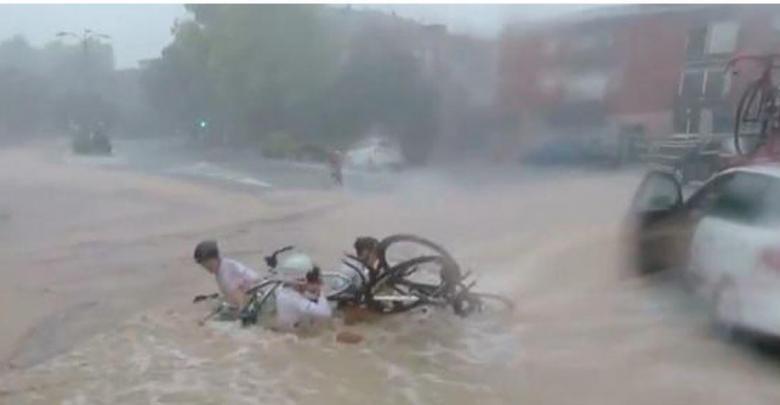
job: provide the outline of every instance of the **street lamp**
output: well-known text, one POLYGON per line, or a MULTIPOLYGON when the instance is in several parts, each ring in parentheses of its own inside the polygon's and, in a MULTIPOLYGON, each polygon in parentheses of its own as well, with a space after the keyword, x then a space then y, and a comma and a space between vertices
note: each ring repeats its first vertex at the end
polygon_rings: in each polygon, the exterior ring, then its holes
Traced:
MULTIPOLYGON (((112 39, 109 35, 97 32, 90 29, 84 29, 82 33, 78 33, 67 31, 61 31, 55 34, 59 38, 64 38, 68 37, 76 39, 81 43, 83 51, 83 56, 84 70, 88 69, 88 46, 90 41, 93 40, 97 42, 101 39, 108 40, 112 39)), ((86 79, 86 71, 85 73, 85 81, 86 79)))
POLYGON ((111 39, 110 35, 100 33, 89 29, 84 29, 84 31, 80 34, 68 31, 61 31, 56 34, 57 37, 72 37, 83 41, 94 38, 111 39))
MULTIPOLYGON (((93 84, 90 79, 89 46, 90 41, 94 41, 98 43, 102 40, 108 40, 112 39, 109 35, 97 32, 90 29, 84 29, 83 32, 79 33, 67 31, 61 31, 55 34, 57 38, 73 38, 81 43, 83 54, 83 67, 81 72, 82 80, 83 78, 82 90, 84 94, 84 100, 89 100, 93 84)), ((87 105, 92 102, 87 102, 87 105)), ((88 110, 90 109, 82 106, 88 110)))
POLYGON ((56 37, 61 38, 69 37, 77 39, 81 43, 86 57, 88 49, 88 44, 90 40, 94 40, 101 39, 110 40, 111 38, 109 35, 100 33, 89 29, 85 29, 81 34, 67 31, 61 31, 56 34, 56 37))
POLYGON ((77 33, 66 31, 61 31, 56 34, 56 37, 61 38, 69 37, 77 39, 81 43, 83 50, 86 64, 86 59, 88 52, 88 45, 90 40, 97 40, 101 39, 110 40, 111 38, 109 35, 100 33, 89 29, 84 29, 82 33, 77 33))

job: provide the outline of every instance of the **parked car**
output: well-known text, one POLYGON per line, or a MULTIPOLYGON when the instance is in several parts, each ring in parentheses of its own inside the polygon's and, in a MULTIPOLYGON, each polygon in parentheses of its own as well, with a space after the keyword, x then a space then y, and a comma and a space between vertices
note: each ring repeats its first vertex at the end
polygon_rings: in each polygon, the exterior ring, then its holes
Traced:
POLYGON ((380 170, 385 169, 398 170, 403 166, 404 160, 399 147, 393 143, 385 139, 376 137, 371 137, 347 151, 346 158, 346 162, 349 167, 372 170, 380 170))
POLYGON ((73 138, 71 147, 74 153, 78 154, 95 155, 111 155, 112 151, 112 147, 110 139, 105 133, 98 131, 94 131, 87 134, 81 134, 73 138))
POLYGON ((728 169, 717 174, 685 198, 679 182, 670 172, 651 172, 643 180, 632 203, 632 244, 637 267, 644 274, 666 269, 677 269, 697 292, 710 301, 714 322, 727 330, 744 329, 780 337, 780 165, 769 164, 728 169))

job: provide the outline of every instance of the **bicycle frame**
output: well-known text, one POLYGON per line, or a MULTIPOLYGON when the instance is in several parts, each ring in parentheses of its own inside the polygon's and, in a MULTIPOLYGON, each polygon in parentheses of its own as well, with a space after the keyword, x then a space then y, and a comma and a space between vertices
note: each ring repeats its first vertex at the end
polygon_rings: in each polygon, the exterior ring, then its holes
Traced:
MULTIPOLYGON (((347 293, 353 284, 350 277, 340 272, 329 272, 321 274, 324 279, 337 278, 344 281, 343 286, 330 292, 327 297, 328 301, 344 302, 378 308, 382 313, 394 313, 406 311, 420 305, 452 306, 457 315, 464 316, 482 308, 482 298, 502 301, 509 309, 513 306, 510 301, 496 295, 471 292, 476 282, 465 282, 471 275, 470 271, 462 274, 456 262, 447 251, 430 241, 411 235, 393 235, 381 241, 382 246, 379 269, 370 269, 366 275, 362 267, 369 268, 356 257, 346 253, 346 257, 356 263, 344 259, 343 263, 357 274, 362 282, 354 292, 347 293), (390 244, 398 241, 410 241, 422 244, 436 251, 434 255, 420 256, 391 265, 387 263, 384 252, 390 244), (406 279, 419 270, 419 265, 434 263, 440 266, 440 283, 435 285, 406 279), (393 290, 395 294, 384 294, 387 289, 393 290)), ((276 251, 265 259, 271 275, 250 288, 247 292, 250 296, 249 302, 240 310, 239 316, 243 325, 255 323, 261 309, 278 288, 296 284, 298 282, 278 277, 275 268, 277 264, 277 255, 293 248, 289 246, 276 251)))
POLYGON ((780 116, 778 116, 778 90, 773 81, 772 74, 775 69, 780 69, 780 65, 776 64, 776 60, 780 60, 780 54, 762 54, 758 55, 739 55, 729 60, 726 65, 726 70, 733 70, 734 74, 739 74, 735 67, 739 61, 752 61, 760 64, 762 68, 761 74, 758 78, 747 85, 740 98, 736 108, 734 127, 734 140, 736 149, 740 155, 752 155, 765 144, 769 135, 775 133, 780 123, 780 116), (754 125, 758 125, 758 132, 749 130, 754 125), (745 149, 746 144, 750 149, 745 149))

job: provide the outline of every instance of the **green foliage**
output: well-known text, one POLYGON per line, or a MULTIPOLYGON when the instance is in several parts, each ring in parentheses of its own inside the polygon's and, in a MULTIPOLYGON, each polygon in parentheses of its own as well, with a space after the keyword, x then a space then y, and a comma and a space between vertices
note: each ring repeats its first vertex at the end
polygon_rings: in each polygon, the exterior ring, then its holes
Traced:
POLYGON ((433 143, 438 104, 435 88, 423 78, 418 61, 411 50, 413 44, 400 42, 392 29, 370 27, 354 35, 342 26, 347 18, 318 5, 188 5, 195 19, 176 25, 174 42, 165 49, 161 58, 151 63, 144 72, 144 81, 150 100, 172 125, 187 127, 199 117, 208 117, 230 138, 260 141, 272 155, 286 154, 289 140, 277 134, 294 133, 306 144, 342 148, 352 143, 373 126, 380 125, 399 137, 405 152, 412 162, 424 162, 433 143))
POLYGON ((38 131, 64 128, 70 120, 84 123, 88 121, 110 121, 114 107, 107 101, 112 91, 113 51, 110 45, 89 42, 86 54, 81 44, 70 45, 57 41, 42 47, 33 47, 23 37, 17 36, 0 43, 0 133, 4 132, 20 135, 38 131))
POLYGON ((317 17, 321 7, 308 5, 294 6, 267 5, 257 6, 192 5, 187 7, 195 16, 195 20, 177 25, 175 42, 167 48, 158 64, 156 74, 150 74, 147 87, 160 104, 170 104, 172 95, 186 94, 188 99, 180 101, 175 109, 177 119, 184 121, 195 115, 212 115, 238 137, 294 127, 301 116, 301 107, 318 95, 329 81, 334 69, 337 52, 330 48, 329 36, 317 17))
POLYGON ((279 131, 277 131, 269 134, 263 144, 262 152, 265 157, 272 158, 290 158, 294 156, 300 145, 296 139, 288 133, 279 131))
POLYGON ((166 121, 173 126, 177 124, 188 126, 210 114, 214 89, 207 70, 209 54, 209 44, 201 27, 196 22, 188 21, 174 26, 175 41, 163 51, 162 58, 152 61, 142 73, 141 82, 145 89, 148 99, 160 116, 158 120, 166 121))
POLYGON ((398 42, 392 32, 365 32, 354 45, 352 57, 332 88, 326 108, 325 128, 340 133, 330 134, 332 138, 342 141, 356 138, 369 128, 379 125, 398 136, 404 157, 412 164, 423 164, 427 159, 435 141, 438 101, 437 91, 431 82, 424 77, 418 62, 409 48, 398 42))

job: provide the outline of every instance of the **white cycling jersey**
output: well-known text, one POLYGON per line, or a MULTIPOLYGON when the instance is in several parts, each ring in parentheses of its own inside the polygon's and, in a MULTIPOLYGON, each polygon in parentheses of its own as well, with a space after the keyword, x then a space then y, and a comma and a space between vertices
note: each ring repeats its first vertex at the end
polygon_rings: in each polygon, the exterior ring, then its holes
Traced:
POLYGON ((231 305, 235 307, 239 307, 243 304, 240 301, 245 291, 260 279, 259 275, 252 269, 237 261, 229 258, 221 258, 220 261, 219 269, 215 275, 216 281, 221 292, 225 300, 231 305))
POLYGON ((305 330, 310 330, 322 324, 332 316, 332 311, 323 290, 316 301, 310 300, 294 289, 287 287, 278 287, 275 292, 275 306, 276 314, 274 327, 279 330, 291 332, 305 330))

